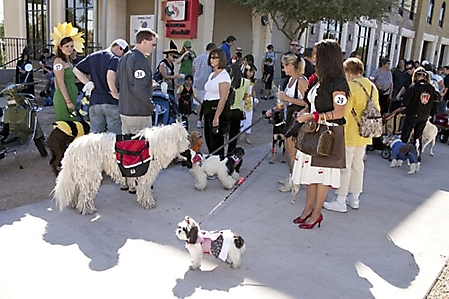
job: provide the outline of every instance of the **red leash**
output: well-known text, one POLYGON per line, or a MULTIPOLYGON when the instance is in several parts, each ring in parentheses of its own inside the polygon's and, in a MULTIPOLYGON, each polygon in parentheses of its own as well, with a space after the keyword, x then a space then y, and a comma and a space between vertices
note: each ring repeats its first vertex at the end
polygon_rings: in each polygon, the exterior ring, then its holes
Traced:
POLYGON ((227 200, 249 177, 249 176, 253 174, 254 172, 260 165, 271 153, 271 148, 266 155, 251 169, 245 177, 240 177, 236 185, 230 192, 230 193, 225 196, 222 201, 221 201, 205 216, 203 220, 198 223, 200 224, 203 222, 217 210, 223 203, 227 201, 227 200))

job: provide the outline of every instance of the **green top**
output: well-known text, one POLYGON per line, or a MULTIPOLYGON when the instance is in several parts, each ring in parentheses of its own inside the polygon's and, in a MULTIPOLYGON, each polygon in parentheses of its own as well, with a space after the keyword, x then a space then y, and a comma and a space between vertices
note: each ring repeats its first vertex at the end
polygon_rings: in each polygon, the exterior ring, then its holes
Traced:
POLYGON ((192 72, 193 60, 195 58, 197 57, 196 52, 192 50, 190 51, 192 55, 185 55, 182 60, 180 64, 179 73, 188 75, 192 75, 193 71, 192 72), (193 58, 192 57, 193 55, 193 58))
POLYGON ((246 79, 247 78, 242 78, 242 83, 238 89, 235 89, 235 97, 234 104, 229 108, 232 109, 237 109, 242 110, 242 105, 243 107, 242 101, 243 103, 245 93, 247 93, 249 97, 250 95, 249 94, 250 80, 246 79))
MULTIPOLYGON (((77 118, 70 115, 67 106, 66 102, 62 94, 58 85, 56 83, 56 88, 53 99, 54 106, 55 112, 55 117, 56 121, 63 121, 74 120, 77 118)), ((75 83, 76 76, 73 72, 73 66, 69 66, 64 71, 64 82, 70 99, 75 107, 77 103, 78 90, 75 83)))

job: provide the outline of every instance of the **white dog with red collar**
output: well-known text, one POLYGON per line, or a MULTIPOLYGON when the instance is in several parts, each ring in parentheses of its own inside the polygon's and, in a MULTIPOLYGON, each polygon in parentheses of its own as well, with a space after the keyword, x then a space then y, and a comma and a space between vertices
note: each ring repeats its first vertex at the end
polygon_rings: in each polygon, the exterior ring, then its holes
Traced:
POLYGON ((207 177, 216 175, 225 189, 231 189, 236 185, 240 178, 239 173, 240 168, 243 162, 242 157, 243 159, 244 152, 243 148, 237 147, 233 152, 233 153, 222 159, 218 155, 214 155, 207 157, 190 149, 180 154, 184 159, 181 164, 187 167, 195 179, 194 186, 196 190, 203 190, 207 188, 207 177))

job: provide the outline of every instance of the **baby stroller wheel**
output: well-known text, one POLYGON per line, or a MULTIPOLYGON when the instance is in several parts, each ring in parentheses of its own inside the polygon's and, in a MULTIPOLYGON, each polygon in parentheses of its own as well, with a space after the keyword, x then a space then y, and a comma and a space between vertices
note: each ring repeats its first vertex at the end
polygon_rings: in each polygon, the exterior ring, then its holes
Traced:
POLYGON ((389 159, 391 156, 391 150, 388 148, 384 149, 381 152, 381 154, 382 158, 387 159, 389 159))

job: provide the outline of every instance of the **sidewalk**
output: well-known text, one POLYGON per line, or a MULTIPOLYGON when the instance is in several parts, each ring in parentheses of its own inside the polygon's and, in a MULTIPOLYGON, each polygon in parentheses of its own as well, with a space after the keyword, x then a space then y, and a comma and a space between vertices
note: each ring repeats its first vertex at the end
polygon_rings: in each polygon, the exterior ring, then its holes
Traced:
MULTIPOLYGON (((423 298, 446 262, 449 252, 449 193, 447 177, 448 144, 436 143, 434 158, 424 153, 422 169, 415 175, 407 175, 406 165, 398 169, 390 169, 388 161, 381 158, 379 151, 369 153, 366 163, 365 188, 358 211, 350 209, 346 214, 323 211, 324 219, 321 228, 301 230, 291 222, 302 211, 306 187, 302 188, 294 206, 290 202, 290 194, 277 192, 277 180, 285 175, 286 164, 268 164, 269 158, 265 159, 237 190, 202 224, 202 228, 208 230, 228 228, 245 237, 246 247, 242 267, 236 270, 208 255, 203 260, 202 271, 189 271, 190 259, 182 241, 178 240, 174 234, 177 224, 186 214, 200 222, 230 191, 222 189, 219 180, 211 180, 206 191, 194 191, 193 179, 187 170, 178 165, 173 165, 161 173, 154 187, 158 200, 156 209, 144 210, 135 200, 135 196, 122 191, 106 178, 96 198, 97 215, 81 216, 72 209, 59 211, 51 200, 0 212, 0 299, 23 298, 377 298, 423 298)), ((270 143, 247 148, 241 175, 245 177, 270 149, 270 143)))

